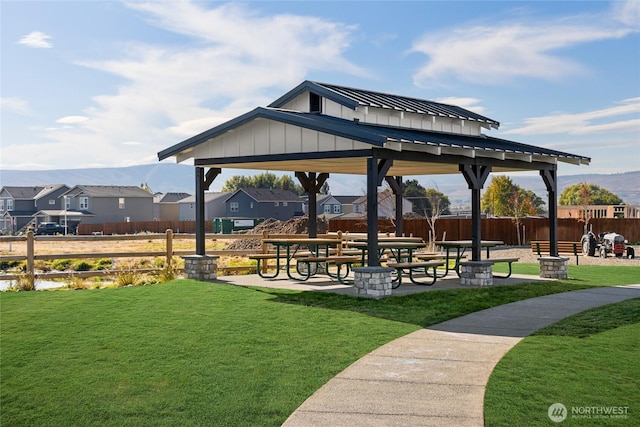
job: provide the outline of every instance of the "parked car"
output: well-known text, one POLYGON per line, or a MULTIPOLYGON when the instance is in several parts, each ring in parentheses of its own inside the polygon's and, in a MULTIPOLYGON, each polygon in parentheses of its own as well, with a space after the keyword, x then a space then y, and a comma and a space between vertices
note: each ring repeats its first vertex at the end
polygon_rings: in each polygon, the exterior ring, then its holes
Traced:
POLYGON ((35 232, 36 235, 46 235, 65 234, 65 228, 57 223, 53 222, 41 222, 38 226, 35 232))

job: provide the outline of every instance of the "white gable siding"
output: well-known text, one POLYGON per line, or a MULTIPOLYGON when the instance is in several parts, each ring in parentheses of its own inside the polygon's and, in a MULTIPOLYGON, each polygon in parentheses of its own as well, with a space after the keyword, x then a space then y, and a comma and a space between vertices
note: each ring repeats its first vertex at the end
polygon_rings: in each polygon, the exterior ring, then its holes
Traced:
POLYGON ((361 149, 370 148, 370 145, 357 141, 291 125, 268 120, 258 120, 239 127, 205 143, 201 144, 194 148, 194 158, 219 158, 241 156, 327 151, 361 149))

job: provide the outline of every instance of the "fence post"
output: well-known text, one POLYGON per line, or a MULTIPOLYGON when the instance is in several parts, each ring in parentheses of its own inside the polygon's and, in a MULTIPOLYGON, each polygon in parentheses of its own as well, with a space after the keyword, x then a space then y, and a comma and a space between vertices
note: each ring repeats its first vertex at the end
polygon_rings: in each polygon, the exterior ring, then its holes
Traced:
POLYGON ((33 231, 28 231, 27 234, 27 273, 33 278, 34 270, 34 258, 35 254, 34 247, 34 242, 35 240, 33 231))
POLYGON ((173 230, 171 229, 167 229, 166 232, 166 268, 170 270, 171 269, 173 252, 172 242, 173 236, 173 230))

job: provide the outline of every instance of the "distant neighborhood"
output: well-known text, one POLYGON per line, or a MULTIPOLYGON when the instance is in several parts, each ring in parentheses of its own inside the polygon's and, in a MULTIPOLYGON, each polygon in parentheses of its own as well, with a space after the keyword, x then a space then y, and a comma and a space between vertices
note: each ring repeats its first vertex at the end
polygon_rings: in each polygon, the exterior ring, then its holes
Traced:
MULTIPOLYGON (((72 187, 64 184, 35 186, 5 186, 0 189, 0 234, 20 234, 37 228, 41 223, 57 223, 65 233, 73 234, 80 223, 87 224, 157 221, 195 221, 195 196, 184 192, 153 193, 140 186, 78 185, 72 187)), ((232 192, 206 192, 204 202, 205 218, 208 222, 223 219, 247 220, 272 218, 280 220, 287 220, 293 217, 306 215, 309 210, 307 196, 300 196, 289 190, 258 188, 242 188, 232 192)), ((363 218, 366 214, 366 196, 359 195, 347 196, 322 195, 317 196, 316 213, 325 219, 342 218, 363 218)), ((640 208, 630 205, 600 206, 588 206, 591 218, 640 218, 640 208)), ((390 191, 381 191, 378 196, 378 210, 380 218, 395 218, 395 200, 390 191)), ((560 218, 579 218, 585 206, 562 206, 557 210, 560 218)), ((405 214, 412 212, 412 203, 403 197, 403 210, 405 214)))
MULTIPOLYGON (((128 186, 78 185, 71 187, 63 184, 36 186, 8 186, 0 188, 0 233, 5 234, 18 234, 37 229, 41 223, 57 223, 69 234, 74 233, 80 223, 89 224, 148 221, 195 221, 195 196, 184 192, 152 193, 141 187, 128 186)), ((248 219, 262 219, 271 218, 283 220, 308 214, 308 196, 300 196, 290 190, 253 188, 244 188, 231 192, 205 192, 205 220, 212 221, 223 218, 248 219)), ((365 216, 366 196, 343 196, 321 195, 317 198, 317 214, 327 219, 338 217, 352 218, 365 216)), ((382 191, 379 196, 379 213, 382 218, 395 217, 395 204, 393 195, 382 191)), ((403 199, 403 212, 411 212, 411 202, 403 199)))

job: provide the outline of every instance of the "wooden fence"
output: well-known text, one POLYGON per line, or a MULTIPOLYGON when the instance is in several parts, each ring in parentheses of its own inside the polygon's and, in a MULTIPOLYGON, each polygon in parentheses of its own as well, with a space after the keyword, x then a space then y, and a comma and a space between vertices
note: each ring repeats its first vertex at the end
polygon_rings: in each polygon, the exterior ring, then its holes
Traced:
MULTIPOLYGON (((0 255, 0 264, 16 261, 21 262, 26 260, 26 268, 25 273, 39 279, 67 278, 71 276, 80 277, 105 276, 112 276, 132 269, 115 269, 87 271, 44 272, 35 273, 35 260, 82 259, 165 257, 165 266, 172 266, 173 256, 194 255, 196 250, 173 250, 173 241, 181 239, 195 240, 195 234, 174 234, 171 229, 161 234, 113 235, 70 236, 34 236, 31 231, 25 236, 0 236, 0 243, 11 245, 13 242, 22 243, 26 242, 26 254, 0 255), (54 241, 60 243, 60 248, 64 247, 65 242, 77 241, 90 242, 129 241, 134 240, 165 240, 164 249, 159 251, 115 252, 93 252, 71 253, 37 254, 37 242, 54 241)), ((256 252, 256 250, 215 250, 206 252, 211 255, 237 255, 241 256, 256 252)), ((228 272, 256 272, 255 266, 240 266, 236 267, 226 267, 219 269, 228 272)), ((214 235, 208 234, 207 239, 237 239, 239 235, 214 235)), ((0 274, 0 280, 15 280, 19 274, 0 274)), ((136 268, 135 272, 158 272, 163 268, 136 268)), ((242 238, 262 239, 262 234, 242 235, 242 238)))
MULTIPOLYGON (((518 245, 517 230, 515 224, 511 218, 482 218, 481 230, 482 238, 488 240, 500 240, 509 245, 518 245)), ((590 225, 595 233, 611 231, 621 234, 630 242, 640 242, 640 219, 591 219, 590 225)), ((471 240, 472 226, 470 218, 443 218, 436 221, 436 240, 442 240, 445 235, 447 240, 471 240)), ((524 218, 521 223, 522 244, 528 245, 532 240, 549 240, 548 218, 524 218)), ((574 219, 558 219, 558 241, 580 241, 585 224, 574 219)), ((358 232, 367 232, 367 222, 359 219, 331 219, 329 223, 329 231, 358 232)), ((403 224, 404 235, 411 235, 428 240, 430 229, 426 219, 404 219, 403 224)), ((395 225, 389 220, 380 219, 379 224, 379 232, 395 233, 395 225)))
MULTIPOLYGON (((150 221, 146 222, 127 222, 96 224, 80 224, 77 231, 79 235, 103 234, 108 235, 121 235, 145 232, 152 233, 163 233, 167 230, 182 234, 195 233, 195 221, 150 221)), ((640 219, 628 219, 602 218, 590 220, 590 225, 595 233, 610 231, 619 233, 631 242, 640 242, 640 219)), ((484 218, 482 222, 482 239, 503 241, 508 245, 518 245, 516 225, 511 218, 484 218)), ((441 218, 436 223, 436 240, 441 240, 444 234, 447 240, 471 239, 471 218, 441 218)), ((532 240, 549 240, 548 218, 523 218, 521 224, 522 243, 526 245, 532 240)), ((579 241, 583 234, 584 224, 574 219, 558 219, 558 241, 579 241)), ((329 231, 366 232, 366 221, 362 219, 337 219, 329 220, 329 231)), ((428 240, 430 229, 425 219, 404 219, 403 230, 406 235, 410 234, 428 240)), ((395 233, 395 226, 391 221, 380 219, 379 224, 379 232, 395 233)), ((213 222, 208 220, 205 224, 205 233, 213 233, 213 222)))

